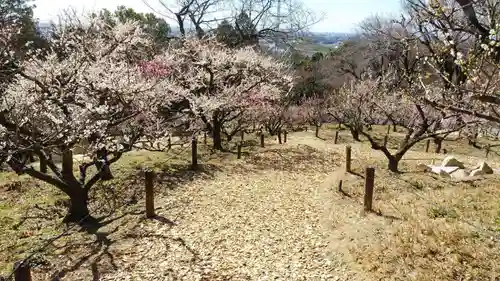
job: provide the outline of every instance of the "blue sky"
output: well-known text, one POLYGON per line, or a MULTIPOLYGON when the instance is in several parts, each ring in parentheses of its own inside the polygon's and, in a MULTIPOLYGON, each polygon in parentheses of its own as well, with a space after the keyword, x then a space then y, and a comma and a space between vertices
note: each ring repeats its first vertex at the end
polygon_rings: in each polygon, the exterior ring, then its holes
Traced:
MULTIPOLYGON (((328 31, 337 32, 348 32, 353 30, 360 21, 369 16, 375 14, 385 15, 397 13, 400 8, 400 0, 303 0, 307 6, 318 14, 325 13, 324 20, 312 27, 311 30, 322 32, 328 31)), ((140 0, 35 0, 36 7, 34 16, 43 21, 55 20, 62 9, 68 8, 70 6, 79 11, 95 11, 103 8, 107 8, 112 10, 119 5, 123 5, 133 8, 137 11, 142 12, 148 12, 151 10, 140 0)), ((155 0, 149 0, 148 2, 157 7, 155 0)), ((173 4, 175 0, 170 0, 173 4)), ((165 0, 168 4, 169 0, 165 0)))

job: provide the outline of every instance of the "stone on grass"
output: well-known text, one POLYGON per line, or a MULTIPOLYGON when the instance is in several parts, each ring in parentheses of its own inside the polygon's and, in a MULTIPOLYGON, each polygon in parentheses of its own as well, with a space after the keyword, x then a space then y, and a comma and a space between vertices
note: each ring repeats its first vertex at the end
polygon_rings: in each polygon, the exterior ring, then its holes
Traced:
POLYGON ((469 173, 464 169, 459 169, 451 173, 451 178, 458 179, 464 179, 468 177, 469 177, 469 173))
POLYGON ((470 175, 471 177, 484 175, 486 174, 483 170, 477 169, 472 171, 471 171, 470 175))
POLYGON ((480 170, 484 173, 482 174, 493 174, 493 170, 487 163, 483 161, 477 166, 472 169, 473 171, 476 170, 480 170))
POLYGON ((451 167, 449 166, 460 167, 458 168, 463 169, 465 168, 463 163, 458 160, 453 156, 448 156, 443 160, 442 165, 444 167, 451 167))
POLYGON ((447 172, 446 171, 441 169, 440 171, 439 169, 439 176, 449 178, 451 178, 451 175, 447 172))

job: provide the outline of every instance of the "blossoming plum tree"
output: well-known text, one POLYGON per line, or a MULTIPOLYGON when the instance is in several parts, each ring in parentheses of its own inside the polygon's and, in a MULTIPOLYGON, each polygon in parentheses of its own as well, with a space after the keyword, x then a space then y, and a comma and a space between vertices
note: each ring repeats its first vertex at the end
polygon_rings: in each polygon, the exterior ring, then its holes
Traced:
MULTIPOLYGON (((405 153, 420 141, 439 135, 445 135, 463 128, 466 124, 458 114, 438 110, 416 99, 411 99, 411 94, 407 93, 410 89, 388 92, 384 87, 384 82, 380 78, 376 80, 366 78, 346 85, 334 96, 335 101, 329 109, 329 114, 336 120, 351 130, 356 131, 367 139, 371 145, 372 149, 382 151, 388 160, 388 169, 393 172, 398 172, 398 165, 405 153), (367 129, 367 125, 378 124, 389 118, 398 126, 407 130, 400 142, 398 148, 394 151, 375 137, 375 133, 367 129)), ((422 89, 412 89, 417 91, 422 89)))
POLYGON ((138 25, 132 22, 117 25, 112 28, 106 28, 100 20, 93 20, 83 26, 78 20, 70 18, 60 26, 56 27, 54 39, 50 42, 51 48, 45 59, 33 58, 24 62, 15 80, 8 88, 2 98, 0 105, 0 158, 19 174, 26 174, 55 186, 70 198, 70 206, 65 222, 84 222, 93 220, 88 207, 89 191, 98 181, 108 179, 112 176, 108 166, 118 160, 123 153, 131 149, 132 145, 161 119, 153 119, 155 109, 154 79, 146 79, 132 59, 147 48, 149 42, 145 40, 138 25), (82 162, 79 167, 79 177, 75 177, 73 164, 72 149, 83 144, 92 160, 82 162), (40 161, 40 170, 25 162, 23 154, 35 154, 40 161), (89 177, 86 170, 94 165, 98 171, 89 177), (58 166, 54 156, 61 155, 62 163, 58 166), (43 168, 48 167, 50 171, 43 168))
POLYGON ((212 136, 214 148, 219 150, 223 149, 221 135, 225 124, 243 116, 245 111, 278 99, 291 89, 293 80, 289 72, 289 66, 251 48, 230 49, 212 38, 205 39, 187 38, 182 41, 181 47, 171 46, 164 54, 153 59, 150 64, 155 65, 157 69, 164 69, 165 73, 158 75, 163 80, 158 86, 157 91, 163 93, 171 93, 165 103, 186 102, 186 112, 195 120, 201 120, 212 136))

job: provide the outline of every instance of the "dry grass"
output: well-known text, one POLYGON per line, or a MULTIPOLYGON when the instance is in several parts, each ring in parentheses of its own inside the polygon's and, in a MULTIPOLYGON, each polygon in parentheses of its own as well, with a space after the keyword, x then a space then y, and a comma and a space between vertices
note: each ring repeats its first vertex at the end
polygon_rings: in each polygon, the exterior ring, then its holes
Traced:
MULTIPOLYGON (((415 168, 419 162, 429 163, 432 158, 441 159, 446 156, 422 153, 424 143, 410 151, 401 166, 404 173, 395 176, 386 171, 384 155, 373 151, 364 143, 352 143, 354 174, 345 175, 341 168, 345 143, 353 141, 345 130, 341 132, 341 144, 333 145, 333 129, 321 130, 322 139, 314 138, 314 130, 290 134, 288 144, 278 145, 272 137, 266 138, 266 149, 246 146, 243 160, 237 160, 234 153, 213 153, 200 142, 200 170, 189 171, 190 150, 179 148, 167 153, 135 152, 124 157, 114 170, 115 179, 99 186, 94 194, 93 213, 102 218, 103 227, 87 232, 71 231, 35 258, 34 280, 160 280, 262 280, 267 279, 282 280, 498 280, 500 271, 495 262, 500 260, 500 177, 493 175, 474 181, 458 182, 419 172, 415 168), (158 175, 155 182, 157 219, 144 220, 142 170, 145 166, 154 168, 158 175), (363 195, 363 168, 366 164, 377 167, 374 206, 376 213, 361 214, 363 195), (344 195, 336 191, 338 179, 343 179, 344 195)), ((46 239, 65 230, 59 223, 64 210, 64 197, 52 188, 29 179, 5 173, 1 178, 0 205, 0 263, 2 272, 7 273, 15 260, 23 257, 46 239)), ((475 164, 485 153, 450 141, 443 146, 470 164, 475 164)), ((400 134, 391 132, 391 144, 395 144, 400 134)), ((247 144, 255 144, 256 137, 248 135, 247 144)), ((489 163, 498 164, 494 153, 489 163)), ((386 128, 375 128, 382 135, 386 128)))

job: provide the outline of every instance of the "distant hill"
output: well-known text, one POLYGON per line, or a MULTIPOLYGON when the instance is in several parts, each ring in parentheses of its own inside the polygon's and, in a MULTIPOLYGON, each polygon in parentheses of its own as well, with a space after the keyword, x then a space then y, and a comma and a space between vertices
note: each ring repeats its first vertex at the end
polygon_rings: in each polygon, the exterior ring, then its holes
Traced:
MULTIPOLYGON (((333 32, 302 32, 294 34, 295 38, 291 40, 291 45, 297 50, 309 56, 317 52, 328 52, 332 48, 336 48, 337 45, 353 36, 354 34, 333 32)), ((49 36, 51 29, 51 24, 47 22, 38 22, 38 30, 44 35, 49 36)), ((287 47, 279 47, 277 48, 275 44, 268 42, 261 41, 262 46, 270 47, 282 51, 286 51, 287 47)), ((179 36, 180 34, 178 27, 173 27, 169 35, 175 36, 179 36)))

